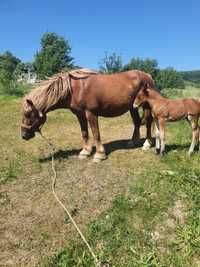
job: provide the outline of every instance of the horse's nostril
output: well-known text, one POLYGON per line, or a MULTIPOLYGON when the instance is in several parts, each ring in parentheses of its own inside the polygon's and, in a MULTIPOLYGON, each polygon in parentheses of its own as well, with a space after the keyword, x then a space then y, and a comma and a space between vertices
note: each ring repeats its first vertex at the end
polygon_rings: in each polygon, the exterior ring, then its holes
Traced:
POLYGON ((27 138, 26 134, 22 133, 21 137, 23 138, 21 139, 27 140, 27 138))

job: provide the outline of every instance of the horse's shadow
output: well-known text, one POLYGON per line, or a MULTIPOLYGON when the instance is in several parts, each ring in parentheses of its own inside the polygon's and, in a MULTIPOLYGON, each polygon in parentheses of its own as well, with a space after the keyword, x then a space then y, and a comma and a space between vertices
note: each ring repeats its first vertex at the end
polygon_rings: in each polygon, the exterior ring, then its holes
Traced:
POLYGON ((141 147, 142 147, 146 139, 142 138, 135 142, 134 141, 133 143, 131 139, 123 139, 111 141, 107 143, 104 144, 105 150, 106 150, 106 154, 108 155, 115 151, 120 150, 127 150, 136 148, 141 147))
MULTIPOLYGON (((132 144, 130 139, 123 139, 111 141, 107 143, 104 144, 105 150, 106 150, 106 154, 108 155, 115 151, 120 150, 127 150, 137 148, 142 146, 145 140, 143 137, 142 139, 141 139, 134 143, 133 142, 132 144)), ((54 159, 68 159, 69 157, 78 156, 78 155, 81 150, 82 149, 74 149, 70 150, 59 150, 54 153, 54 159)), ((51 155, 48 156, 43 158, 42 158, 38 161, 43 162, 50 161, 51 159, 51 155)), ((92 153, 93 154, 95 153, 95 149, 93 146, 92 153)))
MULTIPOLYGON (((189 143, 187 144, 167 144, 166 146, 166 150, 165 148, 166 153, 172 152, 174 151, 189 150, 190 145, 189 143)), ((195 150, 197 150, 197 146, 196 145, 195 150)))
MULTIPOLYGON (((68 159, 70 157, 77 156, 81 150, 82 149, 73 149, 71 150, 60 150, 56 151, 53 155, 55 160, 60 159, 68 159)), ((43 163, 44 162, 51 161, 52 157, 50 154, 49 156, 42 158, 39 159, 39 162, 43 163)))

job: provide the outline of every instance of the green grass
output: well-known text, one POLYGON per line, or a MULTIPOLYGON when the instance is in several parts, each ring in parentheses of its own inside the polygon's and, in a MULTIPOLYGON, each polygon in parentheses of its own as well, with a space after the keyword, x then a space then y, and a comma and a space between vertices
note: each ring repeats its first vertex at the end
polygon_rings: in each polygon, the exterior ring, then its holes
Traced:
POLYGON ((2 167, 4 168, 0 169, 0 184, 3 183, 10 181, 11 181, 17 178, 17 175, 19 171, 18 168, 17 163, 13 161, 10 161, 7 166, 8 167, 2 167))
MULTIPOLYGON (((98 220, 90 224, 87 231, 87 238, 95 249, 101 261, 108 261, 112 263, 112 266, 167 266, 199 266, 200 262, 200 209, 199 205, 200 201, 200 183, 199 156, 196 155, 189 161, 182 150, 174 154, 170 153, 161 160, 165 165, 165 169, 161 171, 150 170, 144 171, 143 175, 139 177, 138 181, 131 186, 127 194, 118 196, 113 202, 112 208, 103 213, 98 220), (175 204, 177 200, 181 201, 184 209, 180 211, 184 219, 175 216, 170 210, 175 204)), ((75 240, 71 241, 65 249, 49 261, 47 265, 41 265, 50 267, 59 266, 93 266, 92 260, 81 240, 77 237, 75 240)))
POLYGON ((5 97, 3 96, 12 97, 21 97, 27 93, 30 90, 31 86, 27 84, 19 82, 13 81, 11 81, 6 84, 6 87, 4 86, 0 83, 0 97, 5 97))

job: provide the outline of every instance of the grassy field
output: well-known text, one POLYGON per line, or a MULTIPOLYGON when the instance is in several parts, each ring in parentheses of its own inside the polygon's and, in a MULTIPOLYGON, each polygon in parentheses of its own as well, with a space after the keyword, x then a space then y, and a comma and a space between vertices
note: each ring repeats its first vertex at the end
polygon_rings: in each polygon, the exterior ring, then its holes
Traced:
MULTIPOLYGON (((114 267, 144 267, 171 266, 175 267, 200 266, 200 158, 197 150, 191 158, 186 153, 190 143, 191 133, 189 126, 183 121, 167 125, 167 153, 162 159, 155 155, 153 148, 147 152, 142 151, 140 147, 130 148, 128 142, 132 132, 132 124, 129 114, 113 119, 100 119, 102 138, 108 153, 108 160, 98 164, 92 163, 92 158, 81 161, 76 158, 81 147, 80 130, 75 117, 68 111, 57 111, 49 114, 48 121, 43 130, 44 135, 50 138, 57 148, 55 155, 58 174, 57 192, 68 208, 102 261, 109 261, 114 267)), ((56 203, 51 191, 51 184, 50 151, 45 142, 38 136, 29 142, 25 142, 20 139, 19 127, 20 121, 20 99, 1 97, 0 102, 0 144, 1 148, 0 161, 0 266, 16 266, 67 267, 78 266, 87 267, 94 266, 90 255, 65 214, 56 203)), ((183 91, 179 90, 170 90, 163 92, 173 97, 180 96, 200 96, 200 89, 188 88, 183 91)), ((141 135, 144 137, 144 128, 141 135)))

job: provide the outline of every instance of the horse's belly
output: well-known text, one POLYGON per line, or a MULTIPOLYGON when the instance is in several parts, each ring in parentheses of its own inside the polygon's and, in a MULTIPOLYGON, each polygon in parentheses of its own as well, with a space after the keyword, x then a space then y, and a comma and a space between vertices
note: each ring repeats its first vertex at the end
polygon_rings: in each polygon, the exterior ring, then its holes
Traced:
POLYGON ((127 112, 130 108, 130 104, 126 104, 128 105, 101 105, 94 111, 93 111, 96 115, 106 117, 112 117, 119 116, 127 112))

